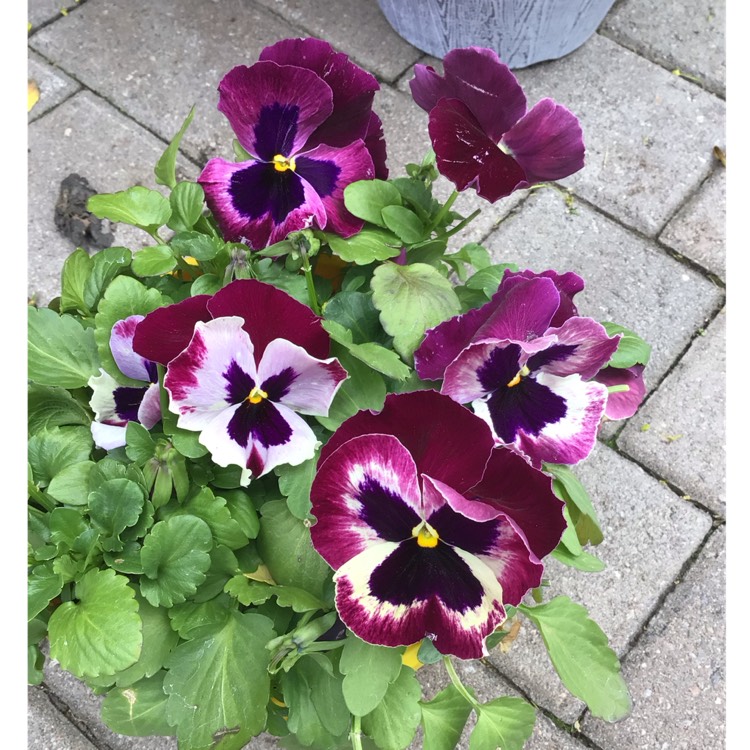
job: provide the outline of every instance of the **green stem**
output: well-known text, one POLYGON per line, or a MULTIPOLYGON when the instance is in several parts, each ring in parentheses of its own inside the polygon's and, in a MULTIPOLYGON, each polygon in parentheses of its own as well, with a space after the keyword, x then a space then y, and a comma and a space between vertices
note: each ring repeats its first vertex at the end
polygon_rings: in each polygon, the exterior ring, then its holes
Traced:
POLYGON ((431 231, 440 225, 442 221, 448 213, 457 198, 459 194, 458 191, 454 190, 444 205, 440 209, 432 223, 429 231, 431 231))
POLYGON ((152 231, 145 229, 146 232, 156 241, 158 245, 166 245, 165 241, 161 238, 157 230, 152 231))
POLYGON ((631 389, 626 383, 621 385, 614 385, 607 388, 609 394, 623 392, 627 392, 631 389))
POLYGON ((443 661, 444 665, 453 684, 465 700, 477 710, 481 710, 481 705, 468 691, 461 681, 449 656, 444 656, 443 661))
POLYGON ((361 717, 353 715, 352 728, 350 733, 350 737, 353 749, 354 750, 362 750, 361 731, 361 717))
POLYGON ((321 315, 321 309, 317 298, 317 294, 315 290, 314 282, 312 274, 312 270, 306 250, 302 246, 303 243, 299 243, 299 251, 301 255, 303 263, 302 268, 305 274, 310 305, 314 313, 319 316, 321 315))
POLYGON ((442 239, 446 239, 454 235, 459 232, 478 216, 481 212, 481 209, 477 209, 471 214, 454 227, 448 231, 438 236, 442 239))
POLYGON ((32 499, 46 510, 50 512, 54 510, 57 505, 40 490, 36 486, 32 481, 28 481, 28 493, 30 498, 32 499))

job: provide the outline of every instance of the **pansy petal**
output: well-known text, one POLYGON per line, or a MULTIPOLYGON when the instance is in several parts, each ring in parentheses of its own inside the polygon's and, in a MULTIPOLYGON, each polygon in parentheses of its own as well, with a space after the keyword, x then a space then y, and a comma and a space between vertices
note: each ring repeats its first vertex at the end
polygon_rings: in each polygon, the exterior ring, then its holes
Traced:
POLYGON ((347 440, 364 434, 377 433, 394 435, 411 454, 419 471, 442 481, 460 492, 476 484, 480 479, 494 442, 487 425, 469 410, 448 397, 431 390, 387 395, 382 412, 361 411, 343 423, 330 438, 321 452, 321 463, 347 440), (468 444, 472 450, 465 450, 468 444))
POLYGON ((211 317, 206 305, 210 297, 206 295, 196 295, 174 304, 159 308, 151 312, 137 326, 133 340, 133 348, 138 354, 151 361, 166 365, 187 347, 193 335, 195 323, 199 321, 209 321, 211 317))
POLYGON ((311 529, 313 545, 325 560, 336 569, 369 547, 384 541, 397 542, 411 538, 414 527, 420 523, 420 491, 415 463, 403 445, 392 435, 372 434, 354 438, 345 443, 326 460, 320 463, 311 490, 312 513, 319 520, 311 529))
POLYGON ((92 437, 96 446, 105 450, 112 450, 126 445, 126 426, 118 426, 92 421, 91 428, 92 437))
POLYGON ((511 128, 526 112, 526 97, 515 76, 505 64, 501 62, 495 51, 487 48, 470 47, 452 50, 443 58, 444 75, 441 79, 430 66, 414 65, 415 78, 410 83, 412 94, 417 104, 429 112, 442 96, 460 99, 477 118, 488 137, 497 143, 505 132, 511 128))
POLYGON ((225 317, 196 323, 195 331, 188 347, 169 364, 163 384, 170 395, 169 409, 178 415, 178 426, 190 430, 202 430, 222 411, 243 401, 257 383, 257 376, 253 354, 253 345, 249 337, 242 327, 244 321, 238 317, 225 317))
POLYGON ((117 413, 117 406, 114 395, 116 390, 121 387, 111 376, 100 368, 100 374, 89 378, 88 385, 92 390, 92 396, 90 400, 90 406, 95 416, 96 421, 121 426, 125 426, 128 420, 117 413))
POLYGON ((560 294, 560 304, 549 326, 559 327, 569 318, 578 314, 578 310, 573 301, 574 296, 585 288, 584 280, 578 274, 571 272, 560 274, 553 270, 549 270, 539 273, 529 270, 513 272, 506 268, 500 288, 506 290, 522 279, 545 277, 551 279, 560 294))
POLYGON ((386 165, 387 159, 387 148, 381 119, 374 111, 371 115, 367 131, 365 137, 365 146, 370 154, 373 161, 374 169, 374 175, 376 179, 386 180, 389 175, 389 171, 386 165))
POLYGON ((433 548, 420 547, 414 539, 400 543, 384 542, 367 548, 340 568, 334 576, 336 584, 336 607, 343 622, 359 637, 367 642, 389 646, 409 645, 427 636, 441 653, 454 655, 463 659, 479 658, 487 653, 483 640, 505 619, 501 587, 492 571, 476 557, 446 544, 439 544, 433 548))
POLYGON ((217 292, 207 305, 213 317, 238 316, 243 319, 243 328, 251 337, 254 349, 255 362, 259 362, 269 343, 275 339, 284 339, 300 346, 316 359, 325 359, 329 354, 330 340, 321 323, 321 319, 313 313, 311 309, 282 290, 271 285, 254 279, 241 279, 232 282, 217 292))
POLYGON ((528 360, 528 365, 532 371, 540 367, 543 371, 560 376, 564 376, 577 373, 585 380, 592 378, 610 359, 618 347, 620 336, 610 337, 602 325, 590 318, 574 317, 564 322, 560 328, 552 328, 546 333, 556 336, 557 342, 553 348, 562 353, 560 356, 551 356, 547 351, 542 351, 528 360))
POLYGON ((503 136, 503 143, 507 146, 526 174, 530 183, 564 178, 583 168, 585 150, 581 128, 578 119, 566 108, 547 97, 538 103, 503 136))
POLYGON ((348 237, 358 232, 362 227, 364 222, 349 213, 344 204, 344 189, 353 182, 375 178, 375 173, 372 158, 363 141, 359 140, 340 148, 335 148, 325 145, 320 145, 316 148, 298 156, 296 162, 297 173, 302 180, 310 184, 321 200, 326 214, 326 229, 344 237, 348 237))
POLYGON ((630 390, 611 393, 608 394, 605 413, 608 418, 614 420, 624 419, 633 416, 644 399, 646 392, 646 387, 643 375, 644 365, 636 365, 626 369, 624 368, 604 367, 593 379, 606 387, 613 386, 627 385, 630 390))
POLYGON ((143 399, 138 409, 138 422, 149 430, 162 419, 160 389, 158 383, 152 383, 145 392, 143 399))
POLYGON ((276 339, 267 346, 258 367, 258 379, 261 389, 268 393, 268 397, 271 401, 281 403, 299 413, 312 415, 327 416, 333 398, 348 375, 336 358, 321 360, 311 357, 303 348, 283 339, 276 339))
POLYGON ((554 493, 552 487, 552 477, 531 466, 527 459, 509 449, 497 447, 492 453, 481 482, 467 492, 466 497, 477 499, 497 509, 513 520, 523 533, 532 551, 540 560, 556 547, 567 525, 563 513, 564 504, 554 493))
POLYGON ((110 337, 110 349, 119 370, 128 377, 146 382, 155 382, 157 374, 155 364, 136 353, 133 348, 133 340, 137 326, 144 319, 144 315, 133 315, 115 323, 112 329, 110 337))
MULTIPOLYGON (((574 464, 586 458, 594 447, 599 423, 604 413, 607 397, 606 387, 592 381, 583 382, 577 374, 562 378, 542 372, 534 378, 526 378, 529 398, 512 413, 516 419, 515 436, 512 441, 498 434, 498 441, 511 445, 517 450, 530 458, 534 466, 540 466, 542 462, 574 464)), ((507 404, 494 403, 491 397, 487 402, 475 401, 472 405, 476 414, 487 419, 496 429, 508 425, 507 404)))
POLYGON ((476 118, 461 100, 444 98, 440 100, 430 111, 428 128, 435 153, 438 170, 461 191, 473 186, 480 196, 493 203, 519 189, 528 186, 525 172, 513 157, 505 153, 485 134, 476 118))
POLYGON ((334 146, 342 146, 364 137, 368 127, 370 111, 375 93, 380 87, 376 78, 349 60, 347 55, 335 51, 327 41, 311 38, 284 39, 264 49, 259 56, 260 61, 271 60, 280 65, 291 65, 306 68, 313 71, 331 87, 333 98, 333 112, 308 139, 308 144, 316 145, 322 143, 334 146))
POLYGON ((319 228, 326 227, 326 214, 321 200, 309 183, 299 177, 294 170, 278 171, 273 164, 262 162, 246 162, 232 163, 217 157, 209 161, 197 181, 204 188, 207 203, 218 223, 223 236, 227 241, 246 242, 252 249, 260 249, 284 239, 289 232, 309 228, 315 219, 319 228))
POLYGON ((271 61, 262 61, 250 66, 238 66, 229 71, 220 82, 218 109, 226 116, 240 143, 251 155, 270 162, 276 154, 287 157, 293 155, 306 143, 309 137, 327 118, 333 110, 333 96, 330 88, 314 71, 290 65, 279 65, 271 61))

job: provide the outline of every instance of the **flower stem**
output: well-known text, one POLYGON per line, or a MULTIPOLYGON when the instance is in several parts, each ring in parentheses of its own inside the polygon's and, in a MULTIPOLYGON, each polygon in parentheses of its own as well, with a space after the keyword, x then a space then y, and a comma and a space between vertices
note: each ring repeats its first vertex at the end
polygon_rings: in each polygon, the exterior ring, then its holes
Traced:
POLYGON ((460 193, 456 190, 454 190, 444 205, 441 207, 431 225, 431 230, 437 228, 448 213, 460 193))
POLYGON ((350 737, 353 749, 354 750, 362 750, 361 731, 361 717, 353 715, 352 728, 350 733, 350 737))
POLYGON ((445 238, 446 239, 454 235, 459 232, 478 216, 481 212, 481 209, 477 209, 471 214, 454 227, 448 231, 440 235, 441 239, 445 238))
POLYGON ((303 246, 303 243, 299 243, 299 251, 301 255, 303 263, 302 268, 306 278, 309 302, 314 313, 319 316, 321 315, 321 309, 317 298, 317 294, 315 290, 314 282, 312 274, 312 270, 307 252, 303 246))
POLYGON ((444 665, 453 684, 465 700, 474 708, 478 710, 481 710, 481 705, 468 691, 461 681, 449 656, 444 656, 443 661, 444 665))

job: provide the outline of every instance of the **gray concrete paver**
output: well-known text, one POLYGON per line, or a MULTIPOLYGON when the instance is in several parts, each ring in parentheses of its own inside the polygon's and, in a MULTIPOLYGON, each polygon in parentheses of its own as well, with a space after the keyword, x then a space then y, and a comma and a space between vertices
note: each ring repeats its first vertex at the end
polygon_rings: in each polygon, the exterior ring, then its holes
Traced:
POLYGON ((670 69, 678 69, 684 74, 697 78, 699 83, 717 94, 724 95, 726 83, 726 4, 724 0, 683 0, 678 4, 654 3, 649 0, 631 0, 615 5, 600 28, 600 32, 644 56, 670 69))
POLYGON ((580 119, 587 149, 586 168, 561 181, 600 209, 648 236, 655 236, 674 213, 701 183, 712 167, 714 146, 724 146, 725 103, 715 96, 655 65, 606 38, 596 34, 582 47, 559 61, 544 63, 516 72, 531 106, 543 97, 551 97, 574 112, 580 119))
POLYGON ((559 272, 574 271, 584 278, 587 287, 576 297, 579 313, 599 320, 616 322, 633 330, 652 345, 652 356, 645 372, 647 385, 652 388, 721 303, 722 291, 699 274, 668 255, 653 243, 630 232, 580 202, 575 203, 574 212, 570 212, 561 193, 551 187, 534 192, 524 203, 520 212, 509 217, 485 242, 495 261, 516 261, 520 268, 530 268, 538 272, 553 268, 559 272))
POLYGON ((28 114, 29 123, 37 119, 80 89, 80 85, 53 66, 49 65, 38 55, 32 52, 29 56, 28 65, 28 77, 30 81, 34 81, 39 89, 39 100, 28 114))
POLYGON ((589 717, 584 718, 583 731, 606 750, 639 750, 643 748, 668 748, 672 750, 690 750, 703 747, 724 747, 726 671, 725 658, 725 532, 723 528, 715 532, 684 579, 667 598, 661 610, 649 624, 642 637, 624 663, 623 672, 634 697, 634 709, 630 718, 613 726, 589 717))
POLYGON ((42 688, 29 686, 28 691, 28 697, 27 720, 28 724, 27 737, 27 750, 95 750, 95 746, 53 705, 42 688))
POLYGON ((723 516, 726 512, 725 485, 725 468, 726 456, 724 435, 726 426, 724 382, 726 371, 726 315, 722 311, 701 336, 697 337, 686 354, 635 417, 630 420, 618 438, 618 447, 626 453, 687 493, 691 498, 723 516))
POLYGON ((667 225, 659 237, 659 241, 680 254, 699 264, 722 279, 726 279, 726 173, 724 167, 719 167, 709 177, 699 190, 667 225))
POLYGON ((62 10, 77 9, 77 4, 71 0, 66 1, 64 0, 28 0, 27 6, 28 16, 28 22, 31 23, 31 32, 33 33, 37 27, 44 23, 64 17, 62 10))
POLYGON ((292 23, 308 30, 310 34, 322 37, 382 80, 393 81, 410 65, 423 54, 400 37, 392 28, 374 0, 329 0, 324 3, 312 3, 307 0, 256 0, 261 4, 281 15, 292 23))
MULTIPOLYGON (((62 180, 71 173, 77 173, 88 180, 94 190, 101 193, 114 192, 139 184, 155 188, 153 167, 167 145, 129 120, 107 103, 87 91, 82 91, 29 126, 29 192, 28 277, 29 293, 45 303, 59 294, 60 274, 64 260, 76 248, 71 241, 59 233, 54 223, 54 213, 62 180)), ((114 231, 114 244, 136 249, 153 244, 151 238, 139 229, 119 224, 114 231)), ((183 159, 178 165, 192 178, 196 171, 183 159)))
MULTIPOLYGON (((592 498, 604 533, 604 542, 590 551, 604 561, 608 568, 599 573, 586 573, 569 568, 550 558, 546 564, 545 576, 551 581, 544 600, 563 594, 586 607, 608 637, 610 645, 621 657, 659 602, 661 596, 677 577, 682 567, 703 540, 712 526, 709 515, 677 497, 668 489, 637 466, 601 443, 588 459, 576 467, 575 471, 592 498)), ((567 692, 550 663, 540 636, 531 623, 524 621, 519 636, 508 653, 491 652, 490 661, 533 699, 567 723, 572 724, 585 705, 567 692)))

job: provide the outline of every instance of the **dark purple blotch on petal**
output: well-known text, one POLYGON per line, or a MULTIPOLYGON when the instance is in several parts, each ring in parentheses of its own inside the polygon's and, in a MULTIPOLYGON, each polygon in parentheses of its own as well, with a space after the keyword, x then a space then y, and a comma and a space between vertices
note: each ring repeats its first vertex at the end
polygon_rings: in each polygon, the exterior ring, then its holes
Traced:
POLYGON ((483 389, 488 393, 506 385, 514 379, 519 372, 520 366, 519 360, 521 352, 520 345, 512 344, 502 348, 494 348, 489 357, 477 370, 477 377, 483 389))
POLYGON ((529 357, 526 365, 532 372, 546 365, 556 362, 562 361, 566 359, 577 350, 578 345, 574 345, 556 344, 529 357))
POLYGON ((304 188, 298 175, 290 169, 282 172, 276 170, 273 164, 256 162, 232 175, 229 190, 234 209, 247 219, 254 220, 270 214, 275 224, 281 224, 291 212, 305 202, 304 188))
POLYGON ((366 475, 360 483, 356 497, 362 506, 359 512, 359 517, 377 533, 380 538, 386 541, 398 542, 411 538, 413 528, 421 522, 417 513, 405 503, 399 495, 381 484, 374 478, 366 475))
POLYGON ((226 390, 227 395, 226 400, 228 404, 238 404, 245 400, 255 386, 255 382, 253 378, 241 368, 234 359, 223 374, 224 379, 227 381, 226 390))
POLYGON ((253 437, 253 441, 259 443, 266 448, 287 443, 292 436, 292 429, 275 406, 268 399, 264 399, 257 404, 253 404, 246 400, 241 403, 227 425, 227 431, 231 439, 245 449, 248 445, 250 433, 253 437))
POLYGON ((480 522, 471 519, 458 513, 446 504, 430 515, 427 521, 438 533, 440 541, 475 555, 487 554, 491 551, 498 536, 498 531, 501 521, 496 519, 480 522))
POLYGON ((480 605, 485 591, 467 563, 448 545, 439 543, 435 548, 420 547, 415 538, 402 543, 372 572, 369 583, 371 594, 378 599, 396 605, 409 605, 437 597, 448 609, 463 613, 480 605))
POLYGON ((338 178, 341 171, 340 167, 331 161, 313 159, 303 156, 299 156, 296 160, 296 170, 298 175, 309 183, 320 197, 324 198, 332 194, 335 190, 338 178))
POLYGON ((262 106, 254 130, 255 135, 254 154, 264 161, 271 162, 276 155, 291 156, 297 132, 297 126, 300 110, 298 106, 291 104, 283 105, 277 102, 271 105, 262 106))
POLYGON ((267 378, 260 386, 263 391, 267 393, 267 398, 271 401, 278 402, 288 393, 291 386, 298 377, 298 373, 291 367, 287 367, 277 373, 267 378))
POLYGON ((116 388, 113 393, 115 405, 115 410, 119 418, 128 421, 138 421, 138 410, 145 395, 147 388, 143 387, 121 387, 116 388))

